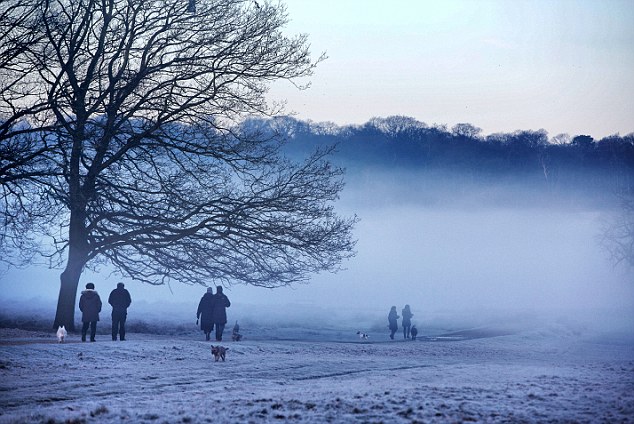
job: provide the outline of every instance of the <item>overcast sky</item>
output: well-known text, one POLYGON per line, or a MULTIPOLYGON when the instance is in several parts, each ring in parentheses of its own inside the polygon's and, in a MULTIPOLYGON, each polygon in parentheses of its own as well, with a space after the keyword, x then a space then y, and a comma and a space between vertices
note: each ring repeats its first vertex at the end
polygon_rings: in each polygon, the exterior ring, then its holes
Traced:
POLYGON ((597 138, 616 133, 624 135, 634 130, 634 1, 599 0, 494 0, 488 1, 454 0, 433 1, 417 0, 284 0, 291 21, 287 28, 289 34, 308 33, 314 57, 325 51, 329 58, 317 67, 310 90, 298 92, 288 84, 273 87, 271 97, 288 99, 288 109, 297 112, 299 118, 347 124, 360 124, 375 116, 406 115, 427 123, 452 125, 466 121, 482 128, 485 134, 523 129, 545 129, 552 136, 562 133, 591 135, 597 138))

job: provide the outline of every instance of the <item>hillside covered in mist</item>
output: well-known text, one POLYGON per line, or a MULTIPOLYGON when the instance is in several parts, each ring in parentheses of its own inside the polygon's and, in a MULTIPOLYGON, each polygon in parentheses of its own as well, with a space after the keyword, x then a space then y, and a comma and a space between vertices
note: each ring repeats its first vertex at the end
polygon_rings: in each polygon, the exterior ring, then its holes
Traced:
POLYGON ((583 204, 602 205, 613 200, 615 194, 630 190, 634 183, 634 132, 621 137, 617 134, 597 140, 589 135, 560 134, 550 137, 545 130, 520 130, 510 133, 499 133, 484 135, 480 129, 470 124, 458 124, 450 128, 444 125, 429 125, 409 117, 393 116, 385 118, 375 118, 362 125, 338 126, 334 124, 297 120, 291 117, 282 117, 269 120, 252 119, 244 122, 243 131, 250 133, 259 133, 264 137, 281 136, 289 140, 285 147, 288 156, 301 159, 314 149, 335 146, 332 162, 349 170, 346 178, 359 184, 358 178, 378 181, 372 174, 380 174, 383 182, 387 174, 397 180, 402 177, 402 186, 408 185, 408 175, 426 176, 410 194, 433 203, 448 192, 460 195, 487 188, 494 201, 517 201, 508 198, 509 190, 530 201, 565 202, 575 205, 583 204))

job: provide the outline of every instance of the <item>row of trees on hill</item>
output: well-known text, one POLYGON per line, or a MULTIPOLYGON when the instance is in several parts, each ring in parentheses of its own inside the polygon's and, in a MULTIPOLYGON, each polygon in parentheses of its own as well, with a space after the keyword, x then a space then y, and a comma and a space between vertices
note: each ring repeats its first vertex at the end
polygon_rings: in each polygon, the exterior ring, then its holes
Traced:
POLYGON ((575 135, 560 134, 550 138, 545 130, 519 130, 514 132, 483 135, 481 129, 470 124, 462 123, 449 128, 445 126, 429 126, 410 117, 394 116, 385 118, 375 118, 363 125, 339 126, 332 124, 301 121, 290 117, 281 117, 270 120, 252 120, 243 124, 251 129, 258 128, 263 132, 282 133, 292 140, 286 148, 290 154, 305 153, 316 146, 337 144, 337 159, 350 168, 370 165, 411 169, 453 171, 481 178, 501 178, 511 176, 520 176, 548 184, 584 185, 623 190, 634 186, 634 133, 623 136, 613 135, 597 140, 588 135, 575 135))

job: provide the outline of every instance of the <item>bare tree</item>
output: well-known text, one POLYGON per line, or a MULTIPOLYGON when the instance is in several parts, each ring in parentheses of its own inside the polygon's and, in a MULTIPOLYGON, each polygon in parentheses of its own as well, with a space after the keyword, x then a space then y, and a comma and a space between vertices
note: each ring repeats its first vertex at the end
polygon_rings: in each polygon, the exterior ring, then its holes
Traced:
POLYGON ((6 0, 0 24, 10 35, 0 41, 3 87, 0 109, 4 144, 25 137, 35 143, 28 151, 35 155, 23 164, 20 175, 38 171, 36 176, 16 180, 16 187, 27 187, 11 197, 20 200, 35 223, 30 230, 53 241, 38 251, 63 268, 55 323, 74 330, 74 309, 79 280, 84 268, 110 264, 122 275, 154 285, 174 280, 189 284, 242 283, 272 288, 306 280, 311 272, 336 271, 342 260, 355 254, 351 231, 356 219, 336 216, 332 204, 342 188, 342 171, 328 164, 328 151, 319 152, 297 165, 280 157, 277 140, 241 130, 238 122, 248 114, 271 116, 278 111, 267 104, 264 97, 270 80, 292 80, 311 75, 316 63, 310 60, 306 36, 287 38, 281 32, 287 20, 283 6, 242 0, 137 0, 6 0), (16 45, 20 40, 28 40, 27 49, 16 45))
POLYGON ((459 137, 463 137, 475 139, 481 137, 482 129, 478 127, 473 126, 472 124, 466 123, 458 123, 451 128, 452 135, 459 137))

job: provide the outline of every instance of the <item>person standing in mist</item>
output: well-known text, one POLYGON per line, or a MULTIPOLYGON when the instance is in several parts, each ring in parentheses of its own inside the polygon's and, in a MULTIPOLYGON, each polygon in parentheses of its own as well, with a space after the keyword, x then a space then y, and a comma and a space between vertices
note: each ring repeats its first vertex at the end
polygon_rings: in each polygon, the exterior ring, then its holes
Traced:
POLYGON ((204 333, 207 341, 211 340, 210 339, 210 334, 214 327, 214 323, 213 316, 215 300, 212 288, 208 287, 206 292, 201 299, 198 306, 197 313, 197 325, 200 319, 200 328, 204 333))
POLYGON ((390 339, 394 340, 394 335, 398 329, 398 324, 397 320, 400 318, 397 313, 396 306, 392 306, 388 315, 388 327, 390 330, 390 339))
POLYGON ((124 287, 124 283, 119 282, 116 289, 111 292, 108 299, 108 303, 112 306, 112 340, 116 341, 119 334, 119 341, 125 341, 125 325, 127 317, 127 309, 131 303, 131 297, 129 292, 124 287))
POLYGON ((412 316, 413 318, 413 313, 411 313, 410 307, 409 305, 405 305, 404 309, 402 311, 402 323, 403 333, 404 339, 409 339, 410 337, 411 321, 412 316))
POLYGON ((97 321, 99 321, 99 312, 101 312, 102 304, 99 294, 95 290, 95 285, 92 283, 86 283, 86 290, 82 291, 79 302, 79 308, 82 313, 82 342, 86 342, 86 336, 89 326, 91 330, 90 337, 90 341, 95 342, 96 329, 97 321))
POLYGON ((226 295, 224 295, 222 286, 217 286, 217 291, 214 297, 213 321, 216 330, 215 335, 216 341, 222 341, 222 335, 227 321, 226 308, 230 307, 231 303, 226 295))

